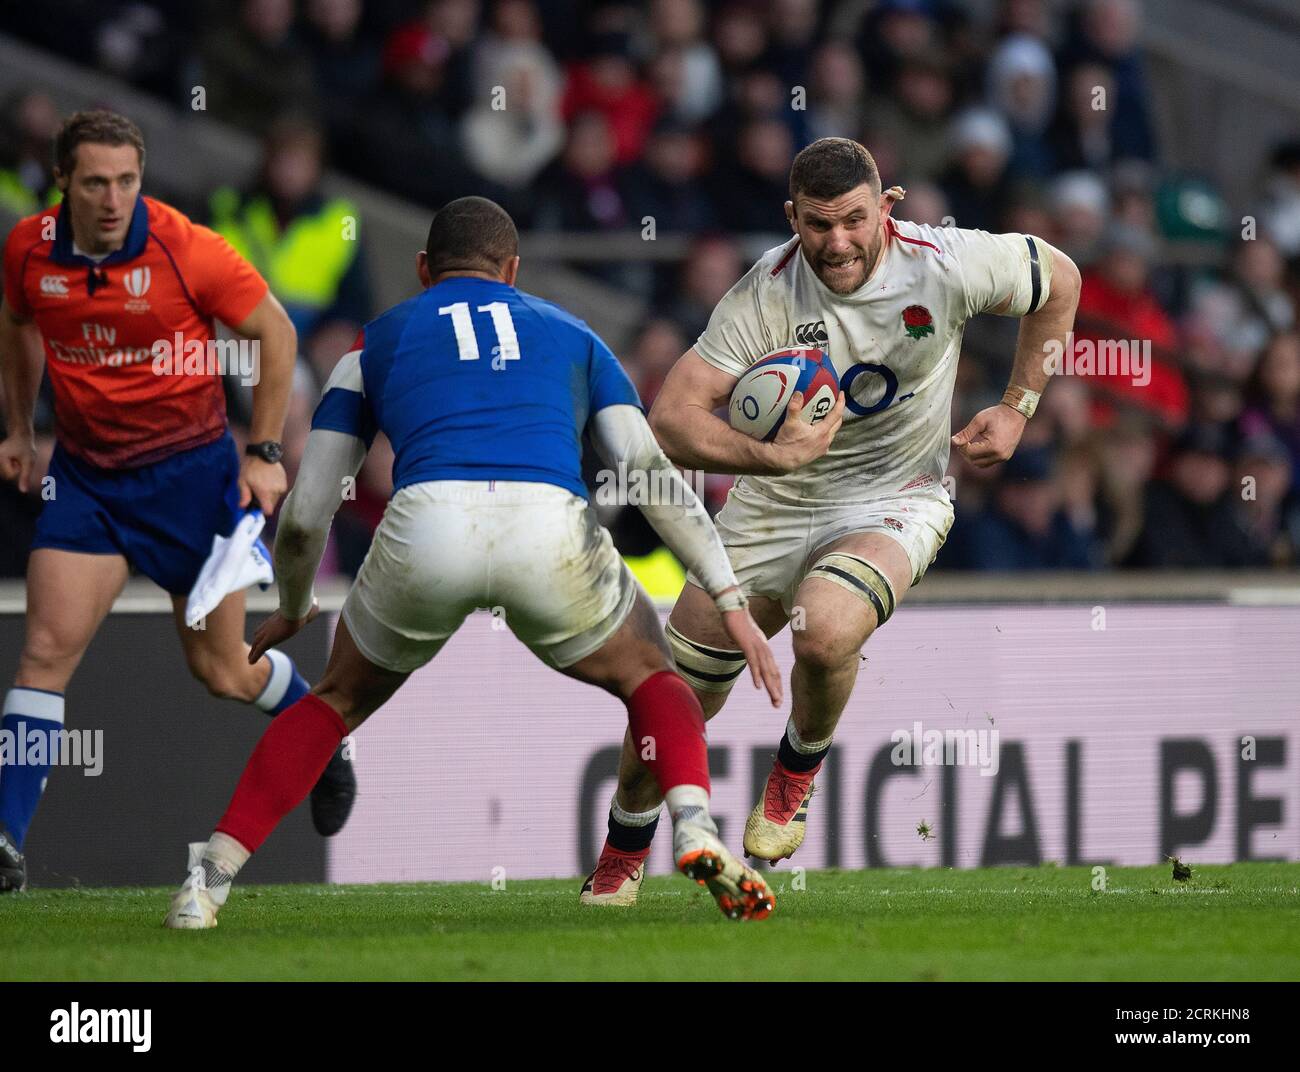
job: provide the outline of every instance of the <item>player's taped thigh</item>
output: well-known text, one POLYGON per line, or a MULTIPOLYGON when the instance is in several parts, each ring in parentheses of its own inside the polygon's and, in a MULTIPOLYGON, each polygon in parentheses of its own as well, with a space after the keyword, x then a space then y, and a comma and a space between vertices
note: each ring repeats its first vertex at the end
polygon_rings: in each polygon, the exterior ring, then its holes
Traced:
POLYGON ((722 694, 728 693, 746 666, 746 659, 743 653, 737 650, 720 649, 701 644, 686 637, 669 622, 665 629, 678 674, 697 691, 722 694))
POLYGON ((894 612, 896 599, 891 582, 881 569, 866 559, 850 553, 835 551, 823 555, 809 572, 807 577, 816 577, 836 584, 869 603, 876 611, 877 627, 882 626, 894 612))

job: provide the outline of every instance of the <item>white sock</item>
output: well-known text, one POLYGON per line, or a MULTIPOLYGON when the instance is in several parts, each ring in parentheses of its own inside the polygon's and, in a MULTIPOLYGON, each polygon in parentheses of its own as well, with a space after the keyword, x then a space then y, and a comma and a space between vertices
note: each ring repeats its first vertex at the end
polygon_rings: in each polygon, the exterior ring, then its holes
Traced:
POLYGON ((225 903, 234 877, 251 856, 250 852, 236 840, 223 833, 214 832, 202 853, 202 866, 205 885, 213 899, 219 906, 225 903))
POLYGON ((691 785, 678 785, 669 790, 664 797, 674 824, 679 822, 711 823, 708 809, 709 794, 703 787, 691 785))
POLYGON ((628 812, 619 805, 616 794, 610 805, 610 812, 615 821, 620 825, 634 828, 647 826, 654 822, 658 817, 662 808, 662 804, 658 805, 652 810, 644 812, 628 812))
POLYGON ((804 741, 797 732, 792 715, 787 722, 786 735, 787 740, 795 752, 805 755, 812 755, 830 748, 833 742, 833 736, 820 741, 804 741))
POLYGON ((262 692, 254 699, 254 706, 265 712, 270 712, 283 700, 293 680, 293 664, 289 656, 276 649, 269 649, 266 654, 272 668, 262 692))

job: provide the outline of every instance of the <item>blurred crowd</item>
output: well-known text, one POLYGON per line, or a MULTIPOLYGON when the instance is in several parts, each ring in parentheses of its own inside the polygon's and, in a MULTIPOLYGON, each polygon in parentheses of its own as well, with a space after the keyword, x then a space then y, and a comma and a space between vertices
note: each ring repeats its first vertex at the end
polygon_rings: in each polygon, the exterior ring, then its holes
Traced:
MULTIPOLYGON (((178 204, 220 230, 265 273, 294 316, 304 347, 286 443, 293 468, 320 384, 365 319, 377 312, 361 245, 336 238, 355 205, 320 193, 322 170, 330 166, 431 209, 461 194, 486 194, 508 207, 523 229, 599 235, 639 231, 650 216, 659 234, 693 235, 684 261, 584 269, 641 300, 647 315, 621 356, 649 405, 672 364, 693 342, 717 301, 746 269, 756 238, 784 241, 787 169, 799 148, 821 135, 853 136, 872 150, 886 184, 908 189, 894 215, 927 224, 1037 233, 1072 255, 1084 274, 1076 340, 1098 346, 1121 340, 1146 362, 1141 369, 1077 369, 1052 381, 1013 461, 981 472, 953 459, 950 477, 959 515, 936 569, 1234 568, 1296 566, 1300 549, 1300 141, 1275 145, 1261 161, 1254 204, 1228 207, 1210 175, 1177 174, 1163 164, 1135 0, 989 0, 984 18, 949 0, 652 0, 642 3, 559 0, 237 0, 170 4, 157 0, 50 0, 5 14, 14 32, 85 65, 107 71, 188 111, 200 90, 205 113, 262 137, 265 158, 255 183, 178 204)), ((60 117, 43 93, 7 101, 0 133, 0 208, 18 216, 52 200, 48 139, 60 117)), ((955 426, 1002 396, 1015 346, 1017 321, 981 316, 968 327, 954 404, 955 426)), ((380 444, 367 464, 357 500, 344 506, 332 552, 334 567, 354 571, 386 502, 389 458, 380 444)), ((629 511, 608 518, 627 554, 654 555, 654 535, 629 511)), ((0 537, 20 532, 36 506, 0 491, 0 537)), ((710 506, 719 507, 730 481, 708 481, 710 506)), ((232 414, 247 415, 248 399, 231 388, 232 414)), ((21 570, 21 554, 2 554, 0 570, 21 570)))

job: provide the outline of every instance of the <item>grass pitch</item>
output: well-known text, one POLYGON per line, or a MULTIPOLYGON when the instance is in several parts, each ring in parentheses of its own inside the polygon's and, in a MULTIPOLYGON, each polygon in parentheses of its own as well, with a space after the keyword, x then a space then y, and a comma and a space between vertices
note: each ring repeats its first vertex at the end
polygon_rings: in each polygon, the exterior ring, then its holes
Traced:
POLYGON ((1189 881, 1175 882, 1170 867, 1108 870, 1106 892, 1093 891, 1090 868, 809 872, 804 890, 793 890, 790 870, 773 872, 777 912, 763 923, 736 924, 723 918, 708 895, 678 876, 647 879, 638 906, 629 910, 580 908, 577 881, 518 881, 497 892, 482 884, 236 887, 215 932, 170 932, 161 927, 170 889, 38 890, 0 898, 0 978, 8 980, 618 980, 1295 980, 1300 979, 1300 864, 1256 864, 1196 868, 1189 881))

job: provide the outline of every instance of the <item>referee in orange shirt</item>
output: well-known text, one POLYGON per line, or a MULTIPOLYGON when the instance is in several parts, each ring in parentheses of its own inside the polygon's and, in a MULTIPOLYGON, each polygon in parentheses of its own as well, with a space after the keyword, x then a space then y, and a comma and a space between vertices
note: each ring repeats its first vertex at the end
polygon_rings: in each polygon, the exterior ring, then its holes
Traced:
MULTIPOLYGON (((310 690, 288 656, 276 650, 249 666, 243 591, 230 593, 197 630, 185 627, 185 603, 217 535, 229 536, 243 510, 254 505, 270 517, 286 489, 280 441, 297 351, 295 328, 261 276, 223 238, 169 206, 140 194, 145 152, 142 134, 130 120, 113 112, 89 110, 68 117, 55 140, 55 176, 64 198, 60 208, 19 221, 4 244, 4 299, 0 307, 0 359, 7 437, 0 444, 0 476, 27 490, 35 456, 33 411, 44 362, 54 394, 57 443, 50 468, 53 495, 40 516, 28 569, 26 638, 13 686, 4 697, 2 725, 20 746, 55 736, 64 725, 64 691, 78 663, 134 568, 163 587, 172 598, 177 629, 190 671, 213 695, 242 700, 274 716, 310 690), (208 353, 217 319, 235 330, 257 356, 250 446, 241 461, 228 428, 221 377, 205 363, 183 362, 183 353, 208 353)), ((24 889, 27 875, 22 847, 48 773, 48 763, 22 762, 0 767, 0 891, 24 889)), ((312 794, 312 815, 318 831, 328 836, 343 827, 355 796, 355 774, 340 747, 312 794)), ((50 758, 49 747, 25 754, 24 759, 50 758)))

